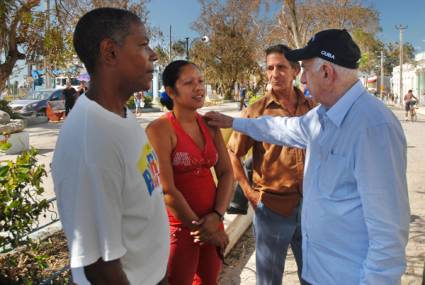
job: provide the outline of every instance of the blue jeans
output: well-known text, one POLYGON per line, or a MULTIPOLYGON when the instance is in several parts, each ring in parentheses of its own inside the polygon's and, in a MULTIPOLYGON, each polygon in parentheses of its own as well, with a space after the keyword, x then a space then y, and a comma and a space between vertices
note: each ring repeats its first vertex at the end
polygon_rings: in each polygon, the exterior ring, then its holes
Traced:
POLYGON ((301 279, 302 266, 301 235, 301 225, 300 221, 301 207, 296 208, 291 216, 287 217, 282 216, 265 207, 261 201, 256 209, 253 221, 256 246, 256 277, 257 285, 281 285, 282 281, 287 251, 290 243, 295 258, 298 269, 298 274, 301 284, 309 284, 301 279))

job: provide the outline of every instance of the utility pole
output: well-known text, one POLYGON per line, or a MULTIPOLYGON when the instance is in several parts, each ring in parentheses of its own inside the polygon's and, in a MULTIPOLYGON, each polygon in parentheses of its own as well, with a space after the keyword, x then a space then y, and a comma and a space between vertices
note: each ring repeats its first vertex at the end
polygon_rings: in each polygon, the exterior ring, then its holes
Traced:
POLYGON ((399 25, 395 28, 399 30, 399 38, 400 36, 399 43, 399 52, 400 70, 400 76, 399 81, 400 79, 399 92, 399 102, 401 105, 403 93, 403 31, 409 26, 405 26, 399 25))
MULTIPOLYGON (((48 65, 46 55, 45 53, 44 58, 44 73, 45 86, 46 88, 50 88, 50 77, 48 71, 48 65)), ((46 0, 46 15, 47 19, 45 29, 45 35, 50 29, 50 0, 46 0)), ((48 50, 44 51, 47 52, 47 51, 48 50)))
POLYGON ((189 37, 184 38, 186 39, 186 60, 189 61, 189 37))
POLYGON ((171 51, 172 53, 172 27, 170 24, 169 33, 169 62, 173 61, 172 60, 172 56, 171 51))
POLYGON ((380 55, 381 59, 380 57, 381 66, 380 64, 381 71, 380 88, 380 94, 381 100, 384 100, 384 93, 383 95, 384 89, 384 53, 382 49, 381 51, 380 55))

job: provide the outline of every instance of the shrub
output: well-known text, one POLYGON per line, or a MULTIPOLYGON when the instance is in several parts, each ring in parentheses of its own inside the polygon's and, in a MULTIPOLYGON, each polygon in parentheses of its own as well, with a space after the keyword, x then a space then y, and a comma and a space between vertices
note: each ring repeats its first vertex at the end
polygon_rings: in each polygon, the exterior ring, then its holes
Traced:
POLYGON ((0 235, 0 252, 4 252, 16 247, 28 244, 30 240, 28 236, 32 231, 34 225, 38 220, 39 216, 46 211, 49 206, 46 199, 39 199, 44 192, 44 189, 41 184, 42 178, 46 176, 46 171, 44 165, 36 165, 37 160, 36 158, 37 152, 34 148, 23 153, 17 157, 16 162, 10 161, 0 161, 0 225, 2 232, 9 233, 6 235, 0 235))
POLYGON ((45 192, 41 184, 43 179, 46 175, 46 171, 44 165, 36 165, 37 161, 36 157, 37 151, 33 148, 17 157, 16 162, 10 161, 0 161, 0 227, 4 234, 0 235, 0 253, 10 252, 16 248, 22 254, 7 254, 5 261, 0 270, 0 284, 33 284, 40 274, 47 266, 46 260, 48 256, 37 254, 38 243, 32 241, 29 236, 38 220, 41 215, 45 213, 49 206, 47 200, 39 198, 45 192), (24 262, 28 262, 32 265, 24 272, 16 269, 24 262))
POLYGON ((132 110, 132 109, 136 109, 135 108, 134 96, 133 95, 128 99, 127 103, 127 107, 132 110))
POLYGON ((152 106, 153 97, 151 96, 147 96, 145 95, 143 100, 144 104, 144 108, 151 108, 152 106))

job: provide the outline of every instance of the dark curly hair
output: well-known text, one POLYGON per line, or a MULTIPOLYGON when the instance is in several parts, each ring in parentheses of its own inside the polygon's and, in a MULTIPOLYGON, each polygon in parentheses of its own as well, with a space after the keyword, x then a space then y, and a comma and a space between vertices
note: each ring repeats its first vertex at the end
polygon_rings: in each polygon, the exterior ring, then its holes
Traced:
POLYGON ((94 74, 99 54, 100 43, 106 39, 111 39, 119 45, 123 44, 125 39, 129 33, 131 24, 136 23, 142 23, 139 17, 135 14, 126 10, 114 8, 100 8, 90 11, 80 18, 76 26, 73 37, 73 43, 77 54, 85 66, 89 74, 94 74))

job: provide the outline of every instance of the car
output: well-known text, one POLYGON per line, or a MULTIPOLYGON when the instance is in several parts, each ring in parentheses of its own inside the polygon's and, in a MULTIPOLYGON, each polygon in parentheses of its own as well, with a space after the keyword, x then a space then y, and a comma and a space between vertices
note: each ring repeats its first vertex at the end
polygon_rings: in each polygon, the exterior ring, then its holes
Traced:
POLYGON ((32 116, 45 116, 46 114, 47 103, 50 101, 59 101, 64 100, 63 89, 38 89, 40 90, 31 91, 26 98, 10 102, 9 105, 13 112, 25 117, 32 116))

